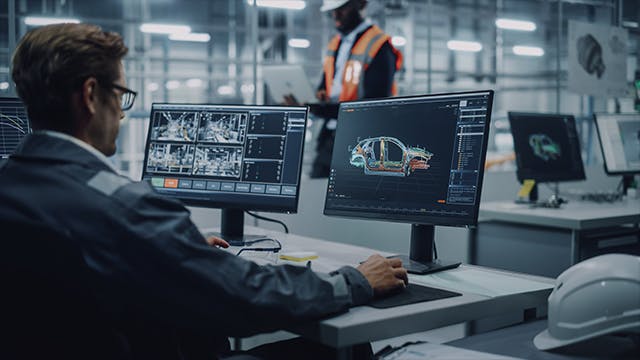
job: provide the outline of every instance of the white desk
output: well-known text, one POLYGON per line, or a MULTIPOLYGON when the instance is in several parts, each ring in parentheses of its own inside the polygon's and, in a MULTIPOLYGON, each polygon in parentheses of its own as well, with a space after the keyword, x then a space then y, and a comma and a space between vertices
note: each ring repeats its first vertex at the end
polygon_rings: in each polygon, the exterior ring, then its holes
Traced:
MULTIPOLYGON (((312 323, 286 329, 294 333, 335 348, 346 350, 352 345, 433 329, 454 324, 500 315, 507 312, 522 311, 539 308, 546 309, 547 298, 553 287, 554 279, 521 274, 468 265, 464 265, 457 269, 430 275, 410 276, 410 281, 434 287, 460 292, 463 296, 384 309, 377 309, 367 306, 360 306, 351 309, 346 313, 312 323)), ((270 231, 247 226, 246 233, 263 234, 279 239, 285 251, 316 251, 320 257, 312 262, 312 268, 321 272, 328 272, 345 265, 355 266, 373 253, 389 254, 361 247, 270 231)))
MULTIPOLYGON (((627 235, 638 239, 640 219, 640 200, 630 199, 613 203, 600 203, 581 201, 572 201, 558 209, 548 208, 532 208, 525 204, 516 204, 512 202, 483 202, 480 207, 478 231, 471 231, 469 251, 470 262, 491 266, 502 266, 497 262, 481 260, 478 256, 492 252, 496 254, 509 248, 509 244, 501 243, 490 245, 492 240, 501 238, 512 237, 514 242, 521 241, 519 249, 523 251, 521 258, 531 254, 523 243, 528 242, 532 247, 534 242, 539 241, 541 247, 546 246, 550 248, 565 245, 552 243, 552 238, 567 239, 568 251, 566 260, 562 259, 563 265, 553 274, 541 274, 548 276, 556 276, 558 272, 583 259, 583 247, 587 241, 618 237, 627 235), (493 246, 490 250, 478 248, 481 246, 493 246), (493 226, 495 230, 487 230, 482 234, 483 228, 489 229, 493 226), (559 236, 556 234, 569 234, 559 236)), ((518 271, 526 271, 524 268, 508 268, 518 271)), ((519 256, 510 251, 509 256, 519 256)), ((548 258, 539 260, 552 261, 548 258)), ((640 246, 636 240, 636 247, 640 246)))

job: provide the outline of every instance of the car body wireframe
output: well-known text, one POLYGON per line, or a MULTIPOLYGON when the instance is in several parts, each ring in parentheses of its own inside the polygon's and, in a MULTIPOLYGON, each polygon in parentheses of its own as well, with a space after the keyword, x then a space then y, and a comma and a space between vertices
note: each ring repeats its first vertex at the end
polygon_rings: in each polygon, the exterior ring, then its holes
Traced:
POLYGON ((529 143, 535 155, 545 161, 554 160, 558 159, 561 155, 561 149, 559 145, 553 141, 550 137, 545 134, 531 134, 529 137, 529 143))
POLYGON ((397 138, 386 136, 381 136, 364 139, 358 142, 356 146, 351 150, 351 155, 350 164, 357 167, 363 168, 366 175, 399 176, 405 177, 410 175, 416 170, 427 170, 430 166, 427 162, 432 158, 433 154, 425 149, 418 147, 409 147, 405 145, 397 138), (399 158, 391 159, 389 155, 389 149, 393 147, 398 147, 394 152, 403 154, 399 158), (379 151, 376 155, 376 147, 379 151))

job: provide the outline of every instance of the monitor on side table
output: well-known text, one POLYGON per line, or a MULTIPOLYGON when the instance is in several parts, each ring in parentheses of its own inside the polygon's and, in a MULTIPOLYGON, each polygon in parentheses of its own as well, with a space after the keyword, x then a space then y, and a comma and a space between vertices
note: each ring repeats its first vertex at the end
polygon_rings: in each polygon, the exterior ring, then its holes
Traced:
POLYGON ((603 155, 605 170, 608 175, 622 175, 621 189, 623 194, 626 194, 627 190, 633 181, 634 175, 640 174, 640 114, 596 114, 594 117, 603 155))

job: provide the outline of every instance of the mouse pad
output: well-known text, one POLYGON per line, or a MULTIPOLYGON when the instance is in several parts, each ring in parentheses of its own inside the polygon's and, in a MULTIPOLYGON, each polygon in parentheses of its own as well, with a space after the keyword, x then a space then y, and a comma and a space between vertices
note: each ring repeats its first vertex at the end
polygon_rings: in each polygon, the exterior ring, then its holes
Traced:
POLYGON ((396 293, 393 293, 387 296, 373 300, 368 305, 375 308, 387 308, 421 302, 436 300, 458 296, 461 296, 462 294, 445 290, 418 285, 410 283, 405 289, 396 293))

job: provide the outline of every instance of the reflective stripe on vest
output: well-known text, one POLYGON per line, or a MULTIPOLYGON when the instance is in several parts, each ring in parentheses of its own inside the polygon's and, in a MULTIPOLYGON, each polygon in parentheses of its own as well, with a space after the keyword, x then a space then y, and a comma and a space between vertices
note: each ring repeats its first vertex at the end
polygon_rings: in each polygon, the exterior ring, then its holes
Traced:
MULTIPOLYGON (((364 94, 364 83, 362 76, 381 48, 385 43, 389 43, 396 57, 396 70, 400 70, 402 63, 402 55, 390 42, 390 36, 386 34, 377 26, 373 25, 364 32, 356 42, 352 48, 344 70, 342 91, 339 97, 339 101, 347 101, 360 99, 364 94)), ((335 58, 340 42, 340 36, 336 35, 329 43, 324 63, 325 87, 328 96, 331 97, 331 90, 335 73, 335 58)), ((397 95, 397 90, 396 85, 394 80, 391 91, 392 95, 397 95)))

